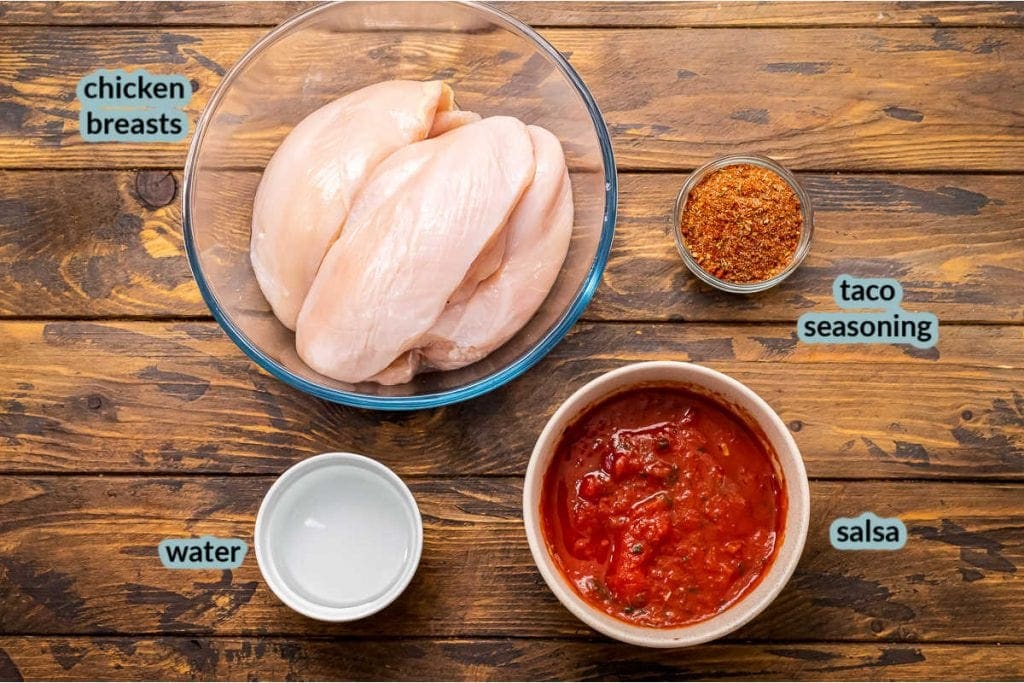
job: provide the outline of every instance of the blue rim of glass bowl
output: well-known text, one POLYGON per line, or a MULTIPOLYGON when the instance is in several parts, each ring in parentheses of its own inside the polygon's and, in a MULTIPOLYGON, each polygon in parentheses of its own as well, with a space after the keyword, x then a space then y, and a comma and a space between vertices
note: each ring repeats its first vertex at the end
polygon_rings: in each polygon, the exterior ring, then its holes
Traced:
POLYGON ((606 206, 601 237, 594 261, 580 291, 556 325, 526 353, 498 371, 459 388, 413 396, 374 396, 325 387, 298 376, 265 354, 242 333, 222 310, 202 273, 193 235, 190 207, 193 189, 192 175, 198 162, 198 153, 212 115, 224 94, 235 78, 263 48, 277 41, 306 19, 330 8, 330 4, 321 5, 296 15, 283 23, 255 44, 227 73, 211 97, 193 135, 186 161, 182 192, 183 237, 189 264, 202 296, 214 317, 234 343, 249 357, 274 377, 300 390, 329 401, 355 407, 383 410, 411 410, 444 406, 478 397, 508 383, 525 372, 551 351, 564 337, 582 314, 595 292, 608 259, 613 239, 617 205, 617 175, 610 137, 599 108, 580 77, 564 57, 530 27, 504 12, 477 2, 459 2, 487 14, 504 27, 529 39, 549 56, 555 65, 572 84, 586 105, 599 140, 605 177, 605 196, 606 206))

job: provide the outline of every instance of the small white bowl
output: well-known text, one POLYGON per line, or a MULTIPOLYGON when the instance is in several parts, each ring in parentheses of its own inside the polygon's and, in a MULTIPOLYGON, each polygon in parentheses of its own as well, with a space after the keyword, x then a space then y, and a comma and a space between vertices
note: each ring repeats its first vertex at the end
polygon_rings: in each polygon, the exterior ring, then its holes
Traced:
POLYGON ((628 365, 596 378, 574 393, 552 416, 537 441, 527 469, 524 488, 524 522, 533 558, 547 585, 565 607, 588 626, 614 639, 640 646, 666 648, 690 646, 714 640, 739 628, 759 614, 773 601, 789 580, 801 556, 808 528, 810 505, 808 482, 802 458, 794 440, 783 422, 767 403, 749 388, 724 374, 692 363, 657 361, 628 365), (744 410, 759 426, 779 457, 777 464, 785 484, 788 508, 781 546, 762 579, 754 589, 721 613, 704 621, 675 628, 654 628, 635 625, 615 618, 588 604, 576 592, 553 561, 541 525, 540 503, 544 477, 565 428, 588 408, 607 396, 635 386, 649 384, 682 384, 744 410))
POLYGON ((257 515, 254 542, 258 564, 265 581, 278 598, 292 609, 311 618, 334 622, 354 621, 380 611, 400 595, 412 579, 422 554, 422 518, 410 490, 394 472, 370 458, 350 453, 327 453, 307 459, 286 470, 268 490, 257 515))

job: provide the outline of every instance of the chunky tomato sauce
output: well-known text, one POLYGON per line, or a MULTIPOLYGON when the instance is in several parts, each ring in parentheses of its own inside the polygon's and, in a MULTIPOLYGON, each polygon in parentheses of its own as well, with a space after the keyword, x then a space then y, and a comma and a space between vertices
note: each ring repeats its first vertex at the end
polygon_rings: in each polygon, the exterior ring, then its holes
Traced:
POLYGON ((542 486, 541 515, 548 548, 559 568, 585 600, 614 617, 643 626, 671 627, 705 620, 722 611, 755 587, 771 562, 781 541, 786 512, 784 485, 775 468, 775 454, 760 432, 723 404, 678 386, 654 386, 631 389, 611 396, 587 410, 563 435, 542 486))

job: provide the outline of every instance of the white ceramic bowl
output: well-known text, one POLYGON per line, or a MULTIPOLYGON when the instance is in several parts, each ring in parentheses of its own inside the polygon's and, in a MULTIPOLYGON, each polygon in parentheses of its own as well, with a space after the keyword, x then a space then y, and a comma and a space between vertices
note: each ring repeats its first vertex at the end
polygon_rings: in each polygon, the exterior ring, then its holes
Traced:
POLYGON ((420 559, 423 544, 421 515, 410 490, 394 472, 370 458, 350 453, 328 453, 309 458, 291 467, 269 488, 257 516, 254 542, 258 564, 267 584, 279 599, 297 612, 322 621, 342 622, 359 619, 380 611, 400 595, 412 579, 420 559))
POLYGON ((692 363, 657 361, 625 366, 596 378, 574 393, 550 419, 535 445, 527 470, 524 489, 524 522, 533 558, 548 586, 565 607, 587 625, 612 638, 635 645, 664 648, 690 646, 710 641, 738 629, 759 614, 772 602, 789 580, 800 558, 807 534, 810 506, 808 482, 802 458, 796 444, 784 423, 768 404, 749 388, 724 374, 692 363), (552 560, 541 524, 540 506, 543 480, 561 436, 566 427, 590 406, 608 396, 634 386, 653 383, 685 385, 746 411, 748 417, 758 424, 778 456, 777 466, 785 483, 788 509, 781 546, 762 579, 755 588, 721 613, 704 621, 676 628, 663 629, 639 626, 619 620, 588 604, 575 591, 552 560))

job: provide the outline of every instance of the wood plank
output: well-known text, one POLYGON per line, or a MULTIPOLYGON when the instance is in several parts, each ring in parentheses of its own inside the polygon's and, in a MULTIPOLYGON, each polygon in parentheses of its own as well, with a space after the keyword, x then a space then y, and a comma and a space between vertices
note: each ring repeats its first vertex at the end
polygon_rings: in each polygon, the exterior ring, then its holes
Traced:
POLYGON ((701 283, 683 267, 672 237, 672 212, 676 195, 685 180, 683 175, 624 174, 616 239, 602 285, 586 315, 591 319, 746 320, 794 320, 805 311, 838 311, 832 298, 832 281, 844 272, 861 277, 894 277, 903 284, 907 309, 937 313, 941 321, 1024 322, 1024 304, 1019 293, 1024 283, 1024 223, 1016 212, 1024 209, 1020 177, 800 175, 815 208, 814 237, 810 253, 799 269, 784 283, 764 293, 744 297, 723 293, 701 283))
POLYGON ((341 449, 371 454, 406 476, 521 474, 545 421, 569 394, 595 375, 631 361, 657 359, 693 360, 730 374, 759 392, 791 427, 813 477, 1020 478, 1024 473, 1023 327, 944 327, 937 355, 887 346, 811 347, 796 343, 791 327, 761 326, 583 324, 526 376, 480 399, 445 408, 407 413, 371 412, 333 405, 298 392, 260 372, 212 323, 104 323, 63 321, 0 324, 0 469, 7 472, 70 472, 275 473, 311 454, 341 449))
POLYGON ((0 675, 9 680, 248 680, 539 680, 645 680, 708 679, 794 680, 808 677, 817 680, 1012 680, 1020 678, 1024 647, 1017 645, 890 644, 833 643, 820 645, 783 643, 768 645, 717 644, 671 651, 644 650, 606 641, 596 642, 510 638, 494 639, 340 640, 261 638, 0 637, 0 675))
POLYGON ((174 73, 190 79, 194 93, 187 112, 193 128, 215 87, 228 68, 267 31, 260 28, 187 30, 132 30, 5 27, 5 39, 0 45, 0 139, 4 151, 0 153, 0 167, 19 166, 50 168, 128 166, 182 167, 188 143, 84 143, 78 133, 80 104, 74 94, 78 79, 97 68, 146 69, 155 73, 174 73))
MULTIPOLYGON (((167 537, 213 535, 251 540, 254 515, 272 477, 189 478, 77 477, 0 477, 0 596, 8 607, 0 616, 0 633, 7 635, 176 634, 464 637, 479 636, 591 636, 591 632, 562 607, 545 586, 531 559, 521 525, 521 477, 410 480, 424 517, 424 547, 421 565, 407 592, 379 615, 351 624, 326 624, 303 618, 279 603, 262 581, 252 553, 234 572, 164 570, 156 554, 156 543, 167 537)), ((1019 643, 1024 621, 1024 519, 1020 506, 1024 486, 914 482, 812 482, 812 518, 808 545, 790 585, 764 613, 729 639, 735 641, 953 641, 1019 643), (911 534, 903 551, 858 553, 833 550, 826 540, 829 523, 838 516, 854 516, 867 509, 883 516, 899 515, 911 534)))
POLYGON ((498 7, 535 26, 726 27, 795 27, 948 26, 1018 26, 1024 24, 1024 9, 1012 3, 938 2, 759 2, 755 0, 732 2, 699 1, 692 2, 496 2, 498 7))
MULTIPOLYGON (((788 281, 768 292, 748 297, 724 294, 703 285, 687 271, 677 253, 671 233, 671 214, 676 192, 685 178, 680 174, 622 174, 617 235, 602 284, 585 315, 588 320, 646 320, 793 321, 807 310, 836 310, 831 298, 831 282, 838 274, 896 277, 902 282, 908 309, 933 311, 944 322, 1024 322, 1024 308, 1018 295, 1024 282, 1024 203, 1018 176, 924 176, 801 174, 816 208, 815 240, 806 262, 788 281), (970 237, 965 241, 964 230, 969 221, 970 237)), ((179 171, 93 172, 0 171, 5 197, 0 203, 0 317, 209 316, 186 264, 180 232, 179 171)), ((258 179, 257 173, 228 173, 223 179, 227 199, 243 208, 218 212, 217 221, 228 234, 239 234, 238 258, 244 258, 249 209, 258 179)))
MULTIPOLYGON (((542 33, 567 55, 589 85, 606 118, 621 169, 690 169, 719 154, 742 152, 766 153, 797 169, 883 171, 946 170, 1023 171, 1024 143, 1019 95, 1010 84, 1024 81, 1024 33, 1003 28, 851 29, 554 29, 542 33)), ((261 28, 100 29, 56 27, 10 27, 0 48, 0 82, 4 82, 0 136, 0 168, 180 167, 184 159, 186 143, 84 144, 79 136, 74 88, 78 78, 95 68, 128 67, 180 73, 193 80, 197 92, 187 110, 194 122, 226 69, 266 31, 261 28)), ((353 75, 363 69, 380 71, 383 77, 445 77, 486 112, 495 106, 493 89, 538 66, 519 53, 497 65, 469 57, 459 36, 436 33, 407 36, 399 42, 389 33, 331 34, 312 41, 302 54, 317 62, 343 52, 353 75)), ((232 156, 232 165, 261 166, 286 132, 286 127, 253 119, 246 124, 244 147, 232 156)), ((544 106, 533 89, 517 103, 527 108, 544 106)), ((265 105, 280 110, 274 90, 269 89, 265 105)), ((481 34, 480 41, 501 41, 500 34, 481 34)), ((286 65, 278 65, 278 83, 289 71, 286 65)))
MULTIPOLYGON (((674 2, 493 2, 492 4, 535 27, 620 26, 681 27, 726 26, 1015 26, 1024 25, 1024 11, 1013 2, 842 2, 734 2, 724 3, 709 1, 674 2)), ((272 26, 318 3, 312 2, 84 2, 0 2, 0 24, 17 25, 205 25, 239 25, 272 26)))
MULTIPOLYGON (((180 1, 153 2, 145 1, 130 1, 114 2, 85 0, 65 2, 0 2, 0 24, 19 25, 87 26, 92 25, 141 26, 153 25, 164 26, 275 26, 293 15, 322 3, 313 1, 305 2, 286 1, 240 2, 212 0, 208 2, 180 1)), ((994 20, 1000 13, 984 13, 994 20)), ((958 16, 958 12, 954 10, 948 17, 958 16)), ((1002 14, 1003 19, 1009 20, 1010 14, 1002 14)))
POLYGON ((0 172, 0 184, 5 196, 0 201, 0 310, 4 315, 85 316, 209 316, 188 267, 182 241, 179 185, 181 174, 166 171, 53 173, 48 171, 0 172))

